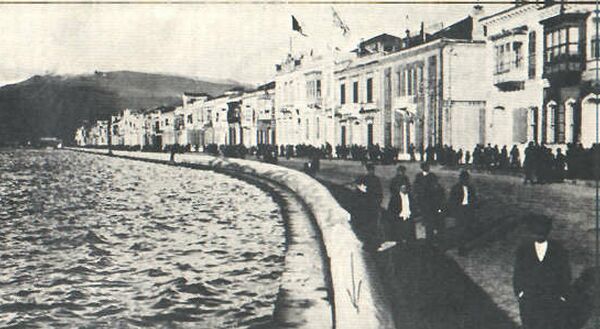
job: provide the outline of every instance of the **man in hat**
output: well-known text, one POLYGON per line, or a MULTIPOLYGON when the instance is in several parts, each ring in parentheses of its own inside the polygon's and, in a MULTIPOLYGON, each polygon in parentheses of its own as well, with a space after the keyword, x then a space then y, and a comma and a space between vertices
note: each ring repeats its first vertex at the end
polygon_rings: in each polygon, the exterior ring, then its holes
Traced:
POLYGON ((523 327, 527 329, 563 329, 564 321, 564 308, 571 278, 571 273, 566 250, 557 242, 548 239, 552 224, 549 217, 542 215, 533 215, 527 219, 532 236, 517 249, 514 269, 513 282, 514 292, 519 302, 520 311, 523 327))
POLYGON ((375 166, 371 163, 366 163, 367 174, 358 178, 355 183, 357 194, 357 200, 354 211, 355 217, 355 224, 359 225, 373 243, 379 243, 383 230, 381 221, 380 210, 383 194, 382 185, 380 180, 375 173, 375 166))
POLYGON ((440 232, 443 228, 440 222, 440 214, 444 196, 444 192, 442 187, 439 183, 436 175, 430 172, 430 168, 429 163, 425 162, 420 164, 422 172, 418 173, 414 181, 414 191, 415 199, 419 212, 422 216, 424 221, 426 233, 426 239, 431 242, 433 239, 435 234, 440 232))
POLYGON ((476 191, 471 182, 469 173, 465 170, 461 170, 458 181, 452 188, 449 196, 448 205, 451 212, 458 221, 458 227, 460 231, 458 254, 462 256, 466 256, 466 244, 470 238, 474 235, 477 225, 476 219, 474 212, 477 200, 476 195, 476 191))

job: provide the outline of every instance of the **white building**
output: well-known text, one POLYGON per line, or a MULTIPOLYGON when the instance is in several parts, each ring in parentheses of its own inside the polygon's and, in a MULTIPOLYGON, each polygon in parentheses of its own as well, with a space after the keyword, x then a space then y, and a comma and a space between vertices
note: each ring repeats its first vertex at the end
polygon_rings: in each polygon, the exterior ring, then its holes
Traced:
POLYGON ((589 147, 595 140, 596 125, 594 96, 592 82, 595 78, 595 62, 599 55, 594 42, 595 26, 592 15, 593 5, 565 4, 547 0, 545 4, 520 4, 482 19, 481 23, 486 29, 488 42, 487 65, 487 75, 491 77, 492 90, 489 97, 487 133, 488 142, 501 145, 517 144, 532 141, 561 147, 568 143, 580 142, 589 147))
POLYGON ((332 54, 325 55, 302 55, 295 59, 290 54, 284 62, 276 66, 277 73, 275 79, 276 90, 275 95, 275 105, 276 109, 275 118, 277 123, 276 136, 276 144, 283 145, 310 144, 320 146, 326 143, 334 144, 335 137, 334 100, 335 96, 333 88, 333 75, 335 64, 332 54))

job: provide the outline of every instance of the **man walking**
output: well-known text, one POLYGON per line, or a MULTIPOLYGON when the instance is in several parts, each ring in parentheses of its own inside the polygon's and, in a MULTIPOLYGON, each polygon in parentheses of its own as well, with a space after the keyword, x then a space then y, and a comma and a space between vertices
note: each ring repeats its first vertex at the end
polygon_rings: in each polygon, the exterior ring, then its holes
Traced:
POLYGON ((415 200, 420 213, 423 217, 426 231, 426 239, 431 242, 434 238, 435 234, 440 234, 443 227, 440 222, 440 215, 444 194, 443 189, 439 183, 436 175, 430 172, 430 165, 426 162, 421 164, 421 172, 417 174, 414 183, 415 200))
POLYGON ((529 218, 529 227, 533 239, 529 239, 518 248, 514 268, 513 282, 514 292, 519 302, 520 313, 524 329, 564 329, 564 311, 567 293, 570 284, 571 274, 567 252, 558 242, 548 239, 552 224, 550 218, 542 215, 534 215, 529 218))
POLYGON ((474 212, 477 200, 476 196, 476 192, 471 182, 469 173, 465 170, 460 173, 458 182, 452 187, 449 198, 449 207, 452 213, 458 221, 458 227, 460 231, 458 252, 460 256, 467 256, 466 244, 473 236, 476 232, 477 224, 474 212))

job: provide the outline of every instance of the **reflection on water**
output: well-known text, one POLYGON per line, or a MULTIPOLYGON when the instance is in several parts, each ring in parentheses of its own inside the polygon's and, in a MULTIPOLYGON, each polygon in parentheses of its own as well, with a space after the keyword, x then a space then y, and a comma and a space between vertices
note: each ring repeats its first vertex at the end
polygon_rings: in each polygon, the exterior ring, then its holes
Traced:
POLYGON ((5 326, 24 328, 33 327, 125 328, 132 327, 207 328, 250 327, 270 320, 283 263, 285 237, 280 211, 272 199, 258 188, 216 173, 64 151, 20 151, 0 151, 0 322, 5 326))

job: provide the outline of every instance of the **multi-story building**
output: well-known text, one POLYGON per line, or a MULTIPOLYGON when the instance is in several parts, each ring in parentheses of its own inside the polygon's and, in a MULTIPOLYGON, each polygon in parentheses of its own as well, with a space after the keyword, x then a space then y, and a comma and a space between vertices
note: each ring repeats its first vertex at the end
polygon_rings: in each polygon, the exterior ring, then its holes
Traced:
POLYGON ((290 55, 283 63, 276 65, 275 91, 275 102, 276 108, 275 119, 277 123, 276 136, 276 143, 285 145, 310 144, 319 146, 328 143, 333 144, 335 138, 334 107, 333 74, 335 63, 332 54, 319 55, 312 54, 308 55, 301 55, 295 58, 290 55))
POLYGON ((475 7, 473 15, 434 33, 427 33, 422 26, 418 34, 412 36, 408 30, 404 39, 384 34, 362 42, 356 51, 356 57, 339 63, 335 72, 338 134, 334 144, 347 144, 391 146, 398 147, 401 153, 406 153, 410 144, 420 147, 437 144, 446 144, 461 148, 470 148, 483 140, 486 91, 473 87, 485 79, 484 73, 476 63, 482 59, 485 51, 485 43, 477 19, 482 13, 481 7, 475 7))
POLYGON ((592 81, 597 77, 594 63, 598 55, 597 47, 594 42, 595 26, 591 12, 594 6, 547 1, 543 4, 520 3, 508 9, 484 18, 480 21, 487 31, 488 49, 487 58, 492 62, 487 65, 493 88, 489 96, 488 141, 499 144, 514 144, 532 141, 560 146, 567 143, 580 142, 589 147, 595 140, 595 108, 592 81))
POLYGON ((74 140, 76 145, 79 146, 85 146, 90 144, 89 136, 89 132, 88 128, 84 125, 76 129, 74 140))
POLYGON ((259 86, 256 90, 245 92, 242 97, 242 107, 240 121, 243 135, 242 139, 246 146, 254 146, 262 144, 273 144, 276 142, 275 129, 275 108, 274 104, 275 86, 275 82, 272 82, 259 86))
POLYGON ((207 94, 203 93, 197 93, 185 92, 182 97, 183 105, 175 111, 180 116, 182 124, 182 132, 179 136, 179 145, 190 145, 191 149, 196 150, 203 146, 204 140, 204 132, 206 127, 207 117, 203 112, 205 103, 211 97, 207 94))
POLYGON ((108 145, 108 120, 98 120, 90 129, 88 134, 89 138, 89 145, 106 146, 108 145))

